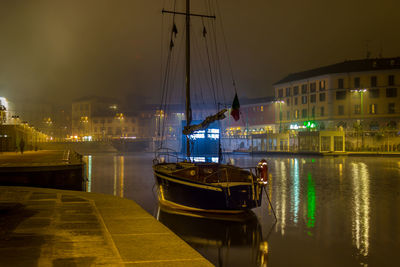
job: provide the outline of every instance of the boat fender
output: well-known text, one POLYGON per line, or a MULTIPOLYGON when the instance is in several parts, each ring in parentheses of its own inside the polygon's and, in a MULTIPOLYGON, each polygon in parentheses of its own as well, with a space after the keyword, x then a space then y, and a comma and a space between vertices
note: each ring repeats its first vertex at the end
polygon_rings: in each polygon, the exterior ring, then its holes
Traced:
POLYGON ((264 159, 262 159, 257 165, 257 169, 260 180, 260 182, 266 184, 268 181, 268 165, 266 160, 264 159))
POLYGON ((195 170, 191 170, 190 173, 191 176, 195 176, 196 173, 195 170))

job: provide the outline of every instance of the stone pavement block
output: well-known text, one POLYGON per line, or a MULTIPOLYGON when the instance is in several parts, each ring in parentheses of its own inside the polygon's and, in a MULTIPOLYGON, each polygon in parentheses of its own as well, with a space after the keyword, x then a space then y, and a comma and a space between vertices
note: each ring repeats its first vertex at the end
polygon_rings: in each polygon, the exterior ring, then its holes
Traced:
POLYGON ((104 219, 104 220, 111 234, 134 234, 157 233, 168 233, 170 230, 163 225, 156 221, 152 218, 143 218, 127 220, 115 220, 111 218, 104 219))
POLYGON ((165 234, 150 234, 128 235, 112 235, 114 242, 118 249, 123 261, 131 262, 138 261, 150 261, 173 260, 178 260, 183 259, 187 260, 192 259, 200 259, 201 257, 199 253, 192 249, 183 241, 178 237, 170 232, 165 234))
POLYGON ((57 194, 55 193, 45 193, 36 192, 32 193, 32 194, 29 199, 32 200, 44 200, 53 199, 57 199, 57 194))
MULTIPOLYGON (((26 248, 39 247, 43 245, 43 244, 47 242, 51 242, 53 240, 53 236, 51 235, 47 235, 27 234, 9 234, 5 236, 3 236, 0 240, 0 249, 15 248, 17 249, 22 247, 26 248)), ((1 262, 0 260, 0 264, 1 266, 1 262)))
POLYGON ((0 201, 13 201, 17 202, 24 201, 31 195, 31 192, 30 191, 20 190, 22 191, 8 190, 0 190, 0 201))
POLYGON ((62 195, 61 200, 63 202, 87 202, 89 201, 83 198, 69 195, 62 195))
POLYGON ((52 221, 48 218, 31 218, 24 221, 17 226, 13 231, 13 233, 18 234, 30 234, 45 235, 49 233, 49 229, 48 229, 52 221))
POLYGON ((86 257, 73 257, 69 258, 67 257, 63 258, 59 258, 53 259, 51 265, 56 266, 66 266, 64 267, 71 266, 92 266, 96 263, 96 259, 98 258, 92 256, 88 256, 86 257))
POLYGON ((88 240, 92 238, 97 238, 102 237, 103 239, 103 231, 98 229, 70 229, 69 231, 68 229, 68 233, 71 237, 78 236, 84 236, 84 238, 88 239, 88 240))
POLYGON ((105 218, 112 217, 110 218, 118 219, 122 219, 128 221, 132 219, 145 218, 155 218, 141 208, 140 209, 132 208, 126 209, 128 208, 106 208, 99 206, 97 206, 97 210, 98 209, 100 214, 105 218))
POLYGON ((17 248, 13 247, 7 248, 0 248, 0 254, 1 256, 0 261, 0 265, 3 266, 25 266, 30 267, 28 266, 33 266, 37 267, 38 265, 38 260, 40 256, 41 251, 41 247, 40 246, 38 247, 27 247, 17 248))
POLYGON ((98 217, 93 214, 70 214, 62 213, 64 214, 60 214, 60 220, 66 222, 88 222, 92 223, 97 222, 98 222, 98 217))
POLYGON ((87 222, 63 222, 55 225, 56 228, 60 230, 101 230, 101 226, 99 223, 87 222))
POLYGON ((55 208, 49 208, 37 206, 25 206, 25 208, 26 208, 33 212, 33 213, 31 216, 31 218, 50 218, 54 217, 56 213, 54 209, 55 208))
POLYGON ((86 209, 90 208, 91 209, 93 208, 92 204, 84 202, 85 203, 62 203, 62 205, 58 207, 62 210, 75 209, 86 209))
POLYGON ((97 257, 102 258, 100 257, 110 258, 114 257, 113 251, 108 246, 107 242, 87 242, 83 240, 79 242, 57 242, 52 245, 53 256, 72 257, 84 257, 94 255, 97 257))
POLYGON ((147 267, 189 267, 187 266, 194 267, 204 267, 215 266, 212 264, 204 259, 192 259, 188 260, 181 260, 161 261, 140 261, 132 263, 128 262, 125 262, 125 267, 136 267, 140 266, 147 267))
POLYGON ((94 212, 92 208, 90 207, 81 207, 83 208, 75 207, 74 208, 68 207, 61 207, 56 211, 62 215, 77 215, 82 214, 80 215, 87 214, 93 214, 94 212))
POLYGON ((51 207, 55 207, 56 203, 56 201, 54 200, 30 200, 25 203, 25 205, 30 206, 42 206, 51 207))

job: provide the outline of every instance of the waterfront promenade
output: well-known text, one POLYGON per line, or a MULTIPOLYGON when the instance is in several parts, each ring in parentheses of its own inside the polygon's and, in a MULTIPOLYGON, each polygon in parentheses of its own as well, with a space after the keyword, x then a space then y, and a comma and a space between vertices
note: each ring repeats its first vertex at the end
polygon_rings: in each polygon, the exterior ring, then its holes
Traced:
POLYGON ((25 187, 16 187, 0 186, 0 266, 95 266, 99 265, 110 266, 213 266, 207 260, 133 201, 108 195, 73 191, 25 187))

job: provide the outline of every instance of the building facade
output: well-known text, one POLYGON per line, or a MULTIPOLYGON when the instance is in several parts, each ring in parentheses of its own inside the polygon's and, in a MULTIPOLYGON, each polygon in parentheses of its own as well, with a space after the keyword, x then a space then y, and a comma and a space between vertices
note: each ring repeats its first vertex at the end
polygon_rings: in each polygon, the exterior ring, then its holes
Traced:
MULTIPOLYGON (((274 89, 277 105, 276 122, 281 132, 289 132, 317 130, 342 130, 347 132, 347 136, 360 136, 361 144, 357 140, 357 144, 347 143, 347 149, 354 149, 354 145, 365 148, 366 141, 370 136, 395 138, 400 128, 400 57, 392 58, 368 59, 348 61, 302 72, 291 74, 274 84, 274 89)), ((392 150, 396 145, 393 140, 384 145, 392 150)))
POLYGON ((258 134, 271 133, 276 131, 275 118, 275 105, 273 97, 263 97, 265 98, 248 99, 244 99, 241 101, 240 112, 240 119, 237 121, 234 120, 230 114, 230 109, 226 114, 227 118, 222 121, 222 129, 225 129, 225 136, 245 136, 253 134, 258 134))
POLYGON ((136 138, 149 137, 149 131, 147 127, 143 126, 148 119, 154 116, 147 114, 144 110, 140 113, 130 111, 124 112, 120 107, 118 101, 110 98, 91 97, 89 98, 85 98, 75 101, 72 105, 71 135, 74 139, 87 141, 104 140, 119 138, 136 138))

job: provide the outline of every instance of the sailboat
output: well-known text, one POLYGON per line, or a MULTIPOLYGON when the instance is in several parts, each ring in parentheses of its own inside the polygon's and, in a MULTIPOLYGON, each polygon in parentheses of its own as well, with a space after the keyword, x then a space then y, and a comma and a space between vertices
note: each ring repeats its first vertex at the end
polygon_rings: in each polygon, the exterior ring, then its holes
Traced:
MULTIPOLYGON (((199 17, 203 19, 215 19, 216 16, 191 13, 190 6, 190 0, 185 0, 185 12, 163 10, 164 13, 185 17, 185 96, 185 111, 186 123, 182 132, 186 137, 186 156, 180 160, 177 156, 175 161, 167 161, 165 156, 160 153, 156 154, 153 163, 153 170, 158 190, 159 204, 178 209, 199 212, 227 213, 231 214, 244 212, 260 206, 262 197, 262 191, 267 183, 268 175, 268 167, 265 160, 256 166, 248 168, 241 168, 230 163, 223 164, 221 158, 221 150, 219 146, 219 162, 195 162, 191 156, 192 134, 206 129, 209 125, 225 118, 226 109, 219 110, 215 115, 208 116, 200 123, 192 124, 191 95, 191 54, 190 37, 191 17, 199 17)), ((170 50, 174 47, 172 37, 177 34, 177 27, 173 24, 171 35, 170 50)), ((207 31, 204 27, 203 34, 207 31)), ((237 101, 237 93, 234 100, 237 101)))

